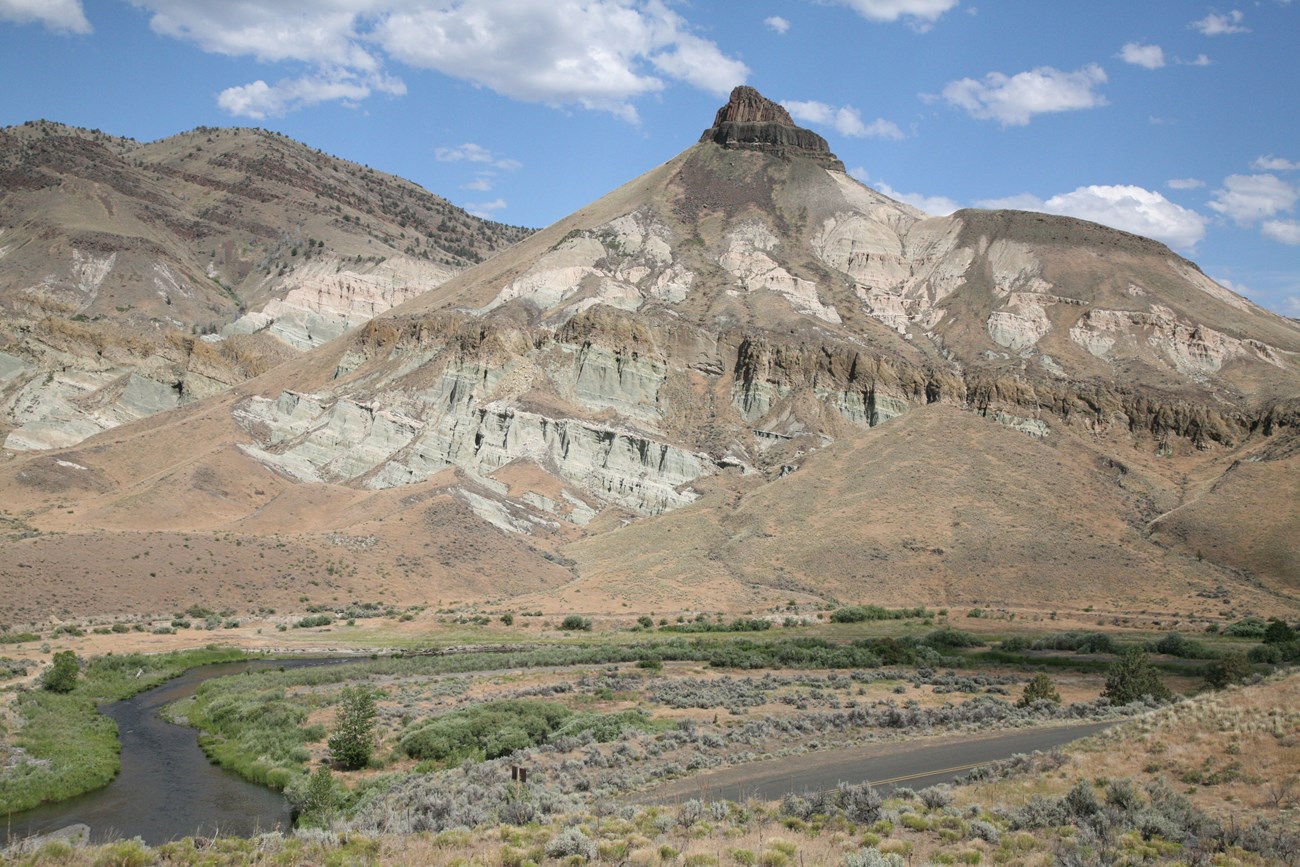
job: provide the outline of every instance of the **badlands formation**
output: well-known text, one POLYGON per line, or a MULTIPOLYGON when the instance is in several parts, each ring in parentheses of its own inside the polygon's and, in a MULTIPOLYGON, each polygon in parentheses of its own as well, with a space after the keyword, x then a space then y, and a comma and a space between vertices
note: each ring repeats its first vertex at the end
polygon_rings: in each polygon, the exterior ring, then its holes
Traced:
MULTIPOLYGON (((694 147, 557 223, 447 279, 427 260, 394 259, 347 273, 322 254, 286 274, 273 298, 253 265, 242 285, 262 300, 257 310, 226 321, 205 353, 272 336, 304 353, 247 368, 252 378, 210 376, 209 396, 52 452, 14 451, 0 471, 9 534, 0 551, 0 589, 24 617, 181 608, 196 601, 243 610, 268 602, 497 600, 558 611, 750 610, 794 600, 1209 614, 1300 609, 1300 327, 1226 290, 1162 244, 1084 221, 1025 212, 968 210, 935 219, 854 181, 822 140, 751 88, 738 88, 694 147)), ((16 429, 8 449, 54 444, 16 429)))
POLYGON ((527 231, 479 220, 409 182, 334 158, 266 131, 201 129, 155 142, 145 143, 41 121, 0 130, 0 441, 8 450, 27 451, 74 445, 94 433, 214 394, 335 337, 523 237, 527 231))

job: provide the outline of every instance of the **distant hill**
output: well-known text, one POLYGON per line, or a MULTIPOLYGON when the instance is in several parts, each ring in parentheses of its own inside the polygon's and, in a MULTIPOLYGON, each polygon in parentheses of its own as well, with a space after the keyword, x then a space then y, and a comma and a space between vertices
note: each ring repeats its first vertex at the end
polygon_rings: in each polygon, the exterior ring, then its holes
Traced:
POLYGON ((528 235, 528 230, 479 219, 408 181, 324 154, 281 135, 261 130, 201 128, 149 144, 40 120, 0 131, 0 436, 11 449, 69 445, 98 430, 203 396, 260 373, 301 350, 316 346, 528 235))

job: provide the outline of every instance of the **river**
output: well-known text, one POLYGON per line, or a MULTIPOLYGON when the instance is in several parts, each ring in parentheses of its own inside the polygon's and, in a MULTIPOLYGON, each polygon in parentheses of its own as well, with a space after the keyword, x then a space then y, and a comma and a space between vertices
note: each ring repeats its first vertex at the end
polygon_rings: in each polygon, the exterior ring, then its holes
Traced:
POLYGON ((138 837, 154 845, 187 836, 248 835, 290 827, 290 805, 281 793, 248 782, 210 762, 198 745, 196 729, 167 722, 157 713, 164 705, 192 695, 202 681, 257 669, 332 664, 357 660, 301 659, 297 660, 257 660, 201 666, 163 684, 127 699, 102 706, 101 711, 117 722, 121 747, 121 770, 109 785, 62 802, 45 805, 6 818, 3 834, 6 843, 80 823, 90 826, 92 842, 138 837))

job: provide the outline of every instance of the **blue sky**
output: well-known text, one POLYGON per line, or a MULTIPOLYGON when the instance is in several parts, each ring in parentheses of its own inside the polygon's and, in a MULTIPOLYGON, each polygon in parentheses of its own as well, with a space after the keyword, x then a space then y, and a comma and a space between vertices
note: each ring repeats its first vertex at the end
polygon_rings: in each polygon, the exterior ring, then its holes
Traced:
POLYGON ((268 127, 343 157, 407 177, 478 213, 525 226, 546 225, 678 153, 697 139, 732 86, 745 82, 786 105, 799 122, 823 134, 857 178, 935 214, 963 207, 1017 207, 1071 214, 1159 238, 1199 263, 1208 274, 1273 310, 1300 317, 1300 0, 1250 0, 1238 3, 1004 0, 769 0, 750 2, 644 0, 0 0, 0 125, 45 118, 149 141, 202 125, 268 127))

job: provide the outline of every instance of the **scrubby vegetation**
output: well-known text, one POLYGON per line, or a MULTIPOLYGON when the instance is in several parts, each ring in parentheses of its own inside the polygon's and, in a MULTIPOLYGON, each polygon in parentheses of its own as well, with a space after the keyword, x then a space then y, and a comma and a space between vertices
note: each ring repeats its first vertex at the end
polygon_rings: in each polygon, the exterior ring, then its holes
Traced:
MULTIPOLYGON (((208 682, 168 713, 201 729, 201 744, 214 760, 253 781, 284 789, 301 814, 302 838, 264 837, 258 857, 284 864, 329 861, 359 833, 393 861, 420 860, 417 840, 439 839, 437 861, 516 863, 573 860, 594 850, 597 861, 689 863, 842 863, 1015 863, 1031 853, 1034 861, 1086 863, 1095 846, 1032 845, 1011 809, 968 814, 954 790, 938 788, 886 797, 863 786, 790 797, 779 808, 699 802, 668 809, 623 807, 648 788, 710 768, 935 733, 971 732, 1049 722, 1141 716, 1168 699, 1166 678, 1181 691, 1193 691, 1202 678, 1217 688, 1257 677, 1236 639, 1210 638, 1214 653, 1196 657, 1198 643, 1174 634, 1116 644, 1102 633, 1070 633, 1006 640, 994 651, 983 650, 985 635, 922 622, 853 626, 904 617, 841 620, 824 631, 791 634, 766 617, 723 620, 711 615, 657 630, 638 619, 635 631, 550 637, 551 644, 498 644, 446 653, 362 660, 343 665, 266 671, 208 682), (1055 676, 1023 668, 1036 652, 1046 654, 1055 676), (617 822, 650 824, 635 838, 609 831, 617 822), (510 780, 511 766, 528 769, 528 786, 510 780), (1170 661, 1165 654, 1208 659, 1205 666, 1170 661), (484 849, 485 835, 506 841, 496 850, 484 849), (988 653, 1007 653, 1014 663, 989 662, 988 653), (1147 652, 1162 654, 1165 672, 1155 668, 1147 652), (769 842, 785 832, 789 845, 769 842)), ((90 679, 125 686, 137 658, 92 659, 69 697, 81 695, 90 679)), ((1240 773, 1231 762, 1176 769, 1182 785, 1216 786, 1240 773)), ((1100 838, 1119 852, 1132 828, 1116 824, 1100 838)), ((1175 851, 1149 847, 1133 851, 1149 862, 1175 851)), ((1135 783, 1142 809, 1155 810, 1156 797, 1135 783)), ((1045 794, 1060 818, 1067 791, 1045 794)), ((1024 765, 1008 765, 997 779, 1014 782, 1024 765)), ((1283 630, 1275 628, 1266 648, 1287 647, 1283 630)), ((1105 810, 1106 786, 1093 786, 1105 810)), ((1059 768, 1035 757, 1025 765, 1059 768)))
POLYGON ((20 723, 14 743, 21 752, 17 760, 0 775, 0 814, 15 812, 49 801, 62 800, 106 784, 114 777, 119 767, 116 724, 96 710, 100 703, 126 698, 199 665, 243 658, 242 652, 216 647, 206 649, 148 656, 142 654, 110 655, 91 659, 69 690, 54 691, 46 689, 20 691, 14 706, 20 723))

